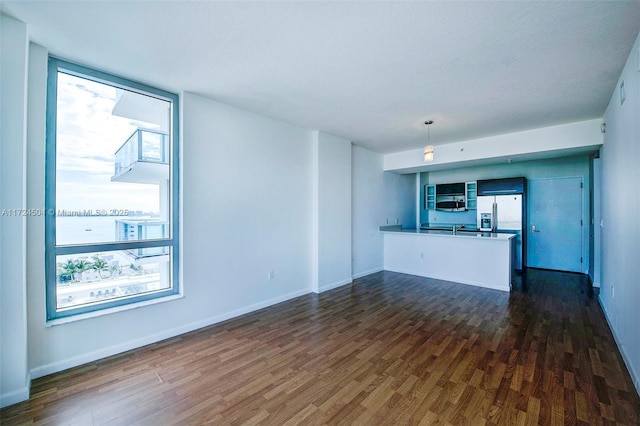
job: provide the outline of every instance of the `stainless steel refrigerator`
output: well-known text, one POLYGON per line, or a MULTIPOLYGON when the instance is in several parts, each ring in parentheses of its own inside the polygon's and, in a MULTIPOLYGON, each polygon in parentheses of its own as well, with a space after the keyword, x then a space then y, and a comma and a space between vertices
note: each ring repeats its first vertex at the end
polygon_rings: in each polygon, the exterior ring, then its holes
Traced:
POLYGON ((486 231, 512 233, 516 233, 515 260, 515 268, 522 271, 523 265, 523 194, 514 194, 512 195, 499 195, 477 196, 477 225, 479 229, 486 231))

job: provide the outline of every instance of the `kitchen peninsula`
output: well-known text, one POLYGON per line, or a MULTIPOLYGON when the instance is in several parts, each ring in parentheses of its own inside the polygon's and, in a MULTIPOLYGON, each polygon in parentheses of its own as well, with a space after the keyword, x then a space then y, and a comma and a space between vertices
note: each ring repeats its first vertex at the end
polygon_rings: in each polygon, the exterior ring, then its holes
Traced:
POLYGON ((506 291, 510 291, 513 267, 515 234, 479 232, 464 230, 459 231, 402 229, 397 227, 381 227, 384 237, 384 269, 391 271, 438 279, 506 291))

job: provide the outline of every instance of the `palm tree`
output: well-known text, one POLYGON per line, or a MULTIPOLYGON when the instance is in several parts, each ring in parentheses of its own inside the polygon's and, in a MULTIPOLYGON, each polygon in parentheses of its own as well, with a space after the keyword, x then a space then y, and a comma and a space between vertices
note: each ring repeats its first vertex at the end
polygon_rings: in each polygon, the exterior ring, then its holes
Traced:
POLYGON ((94 258, 91 268, 96 271, 99 275, 102 280, 103 278, 103 274, 102 276, 103 271, 108 271, 109 269, 107 262, 97 256, 92 257, 94 258))
POLYGON ((69 259, 63 263, 58 263, 58 279, 61 281, 75 281, 76 265, 73 259, 69 259))
POLYGON ((68 280, 76 282, 82 280, 82 273, 87 270, 92 268, 92 263, 86 260, 82 259, 69 259, 63 263, 58 263, 58 272, 59 280, 64 281, 68 281, 68 280))
POLYGON ((115 276, 120 276, 122 273, 122 268, 123 267, 114 265, 110 267, 110 274, 112 277, 115 273, 117 275, 115 276))
POLYGON ((75 261, 76 274, 77 272, 78 276, 78 280, 79 282, 82 278, 82 273, 92 268, 92 263, 86 260, 82 259, 79 259, 75 261))

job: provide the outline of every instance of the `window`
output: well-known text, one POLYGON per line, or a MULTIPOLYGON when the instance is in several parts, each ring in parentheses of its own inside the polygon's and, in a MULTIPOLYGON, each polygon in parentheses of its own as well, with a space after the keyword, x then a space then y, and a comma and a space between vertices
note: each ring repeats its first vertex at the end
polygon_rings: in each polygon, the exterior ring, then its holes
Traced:
POLYGON ((178 165, 178 95, 51 57, 49 61, 47 112, 45 219, 47 314, 49 320, 141 302, 178 293, 179 248, 178 165))

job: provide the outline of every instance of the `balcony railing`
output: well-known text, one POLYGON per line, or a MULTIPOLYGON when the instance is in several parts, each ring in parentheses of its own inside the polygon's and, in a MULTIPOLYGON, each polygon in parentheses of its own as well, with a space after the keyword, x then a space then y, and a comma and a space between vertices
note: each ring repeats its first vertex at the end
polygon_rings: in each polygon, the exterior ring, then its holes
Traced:
POLYGON ((129 169, 131 165, 137 162, 148 162, 153 163, 168 164, 169 160, 169 147, 168 134, 154 130, 144 129, 137 129, 115 153, 115 176, 129 169))

